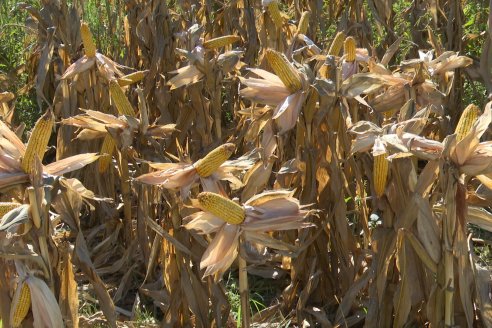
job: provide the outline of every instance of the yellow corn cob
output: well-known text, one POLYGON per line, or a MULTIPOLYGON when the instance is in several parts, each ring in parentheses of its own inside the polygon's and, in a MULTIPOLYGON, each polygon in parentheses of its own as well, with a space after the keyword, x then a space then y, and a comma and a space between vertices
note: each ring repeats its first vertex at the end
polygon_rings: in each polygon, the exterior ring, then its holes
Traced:
POLYGON ((123 90, 116 80, 111 80, 109 83, 109 88, 111 97, 120 115, 135 116, 134 110, 133 109, 123 90))
POLYGON ((297 31, 298 34, 306 34, 309 26, 310 17, 311 13, 308 11, 304 11, 301 16, 298 26, 297 31))
POLYGON ((268 12, 272 20, 278 29, 282 28, 283 24, 283 19, 280 10, 278 6, 278 2, 275 0, 271 1, 267 5, 268 12))
POLYGON ((328 55, 334 56, 338 56, 342 48, 342 46, 344 42, 345 37, 345 33, 343 32, 338 32, 333 40, 328 52, 328 55))
POLYGON ((0 219, 7 213, 12 210, 22 205, 18 203, 8 202, 0 202, 0 219))
POLYGON ((319 72, 320 77, 327 79, 329 78, 330 69, 330 65, 329 65, 325 63, 320 68, 318 72, 319 72))
POLYGON ((21 162, 21 167, 25 173, 31 173, 34 163, 35 156, 38 156, 40 160, 42 160, 48 144, 51 134, 53 127, 54 121, 54 117, 52 112, 49 109, 43 116, 39 118, 34 127, 28 142, 26 150, 21 162))
POLYGON ((103 173, 106 172, 110 164, 112 159, 112 155, 115 148, 115 144, 113 139, 110 135, 106 135, 102 144, 100 153, 103 154, 108 154, 108 156, 104 156, 99 159, 98 167, 99 173, 103 173))
POLYGON ((207 211, 228 223, 233 224, 239 224, 243 222, 245 218, 245 211, 243 207, 233 201, 218 194, 210 192, 203 192, 198 195, 198 200, 203 209, 207 211))
POLYGON ((374 187, 377 197, 381 197, 384 194, 388 174, 389 166, 387 159, 387 154, 380 155, 374 156, 373 179, 374 187))
POLYGON ((393 115, 396 111, 397 110, 391 110, 383 112, 383 116, 385 120, 387 120, 391 119, 393 115))
POLYGON ((480 110, 475 104, 471 104, 466 107, 461 116, 457 125, 455 132, 457 135, 457 142, 461 141, 469 132, 472 126, 476 121, 480 115, 480 110))
POLYGON ((282 81, 285 86, 292 92, 296 92, 302 88, 302 82, 300 77, 294 66, 289 62, 285 56, 281 53, 271 49, 267 49, 266 56, 268 61, 275 73, 282 81))
POLYGON ((96 51, 96 47, 94 43, 93 36, 91 32, 87 23, 83 22, 81 25, 80 30, 82 40, 84 47, 85 53, 87 57, 91 58, 95 57, 96 51))
POLYGON ((228 36, 224 36, 215 38, 208 40, 203 43, 203 47, 206 49, 215 49, 226 46, 233 43, 240 41, 240 37, 235 35, 226 35, 228 36))
POLYGON ((235 145, 231 143, 226 143, 216 148, 209 153, 203 158, 194 163, 194 166, 197 172, 200 177, 207 177, 214 173, 227 159, 231 156, 235 149, 235 145))
POLYGON ((20 296, 16 304, 13 304, 15 307, 12 317, 11 325, 14 327, 19 327, 24 319, 27 315, 29 311, 31 304, 31 293, 28 284, 24 282, 21 286, 16 287, 21 289, 20 296))
POLYGON ((124 76, 120 78, 117 80, 119 85, 122 87, 135 83, 139 82, 140 81, 145 77, 146 71, 138 71, 124 76))
POLYGON ((355 39, 352 37, 347 37, 345 40, 344 45, 344 49, 345 59, 347 62, 351 62, 355 61, 356 55, 356 46, 355 39))

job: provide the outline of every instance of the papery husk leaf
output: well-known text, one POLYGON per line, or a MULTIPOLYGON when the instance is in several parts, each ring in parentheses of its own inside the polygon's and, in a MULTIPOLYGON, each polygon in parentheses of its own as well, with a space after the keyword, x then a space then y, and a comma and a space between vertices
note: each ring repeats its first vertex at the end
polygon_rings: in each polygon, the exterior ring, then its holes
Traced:
POLYGON ((88 70, 89 69, 94 66, 96 62, 96 58, 89 58, 85 56, 83 56, 70 66, 67 69, 61 77, 60 79, 68 79, 72 78, 76 75, 88 70))
POLYGON ((201 212, 195 213, 184 218, 183 217, 184 227, 189 230, 196 230, 202 234, 208 234, 213 233, 217 231, 224 225, 224 221, 221 219, 208 212, 199 211, 201 212))
POLYGON ((44 173, 59 176, 73 171, 78 170, 95 161, 101 156, 96 153, 86 153, 84 154, 75 155, 64 159, 62 159, 47 165, 44 168, 44 173))
POLYGON ((181 87, 187 85, 194 83, 200 80, 204 75, 195 65, 190 65, 179 69, 176 71, 177 75, 170 79, 167 83, 171 88, 173 90, 181 87))
POLYGON ((256 163, 244 176, 244 184, 245 186, 241 194, 241 199, 244 200, 250 199, 253 196, 259 192, 264 189, 270 177, 272 170, 274 161, 268 161, 268 165, 265 165, 261 162, 256 163))
POLYGON ((29 219, 29 205, 24 204, 10 211, 3 215, 0 219, 0 231, 10 231, 17 226, 28 223, 29 219))
POLYGON ((52 292, 43 280, 40 279, 33 276, 29 276, 26 281, 31 291, 31 304, 34 320, 33 325, 35 328, 40 327, 38 328, 46 327, 61 328, 64 326, 62 317, 58 303, 52 292))
POLYGON ((219 272, 219 277, 224 271, 228 269, 238 254, 239 226, 229 224, 225 224, 217 234, 203 255, 200 265, 200 269, 206 268, 204 275, 205 276, 211 275, 219 272))
POLYGON ((265 191, 260 194, 254 196, 248 200, 244 203, 245 205, 254 206, 260 206, 269 201, 281 198, 288 198, 292 196, 293 195, 293 191, 285 190, 273 190, 269 191, 265 191))
POLYGON ((490 232, 492 232, 492 213, 488 212, 486 209, 478 207, 472 206, 468 206, 467 215, 467 220, 468 222, 478 226, 481 228, 490 232))
POLYGON ((342 86, 340 91, 342 95, 346 97, 353 98, 362 94, 370 94, 374 93, 378 91, 385 86, 388 86, 400 83, 407 83, 407 81, 403 79, 385 75, 381 75, 372 73, 361 73, 353 75, 342 83, 342 86))
POLYGON ((15 148, 18 152, 19 153, 13 154, 16 159, 16 156, 14 155, 23 156, 26 150, 26 146, 24 144, 15 133, 11 130, 9 128, 5 123, 0 120, 0 135, 1 135, 7 139, 15 148))

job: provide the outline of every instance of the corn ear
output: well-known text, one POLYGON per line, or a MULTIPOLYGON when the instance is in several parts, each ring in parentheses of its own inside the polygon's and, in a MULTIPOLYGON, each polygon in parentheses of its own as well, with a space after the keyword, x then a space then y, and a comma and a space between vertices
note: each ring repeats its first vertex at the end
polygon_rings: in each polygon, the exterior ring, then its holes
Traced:
POLYGON ((278 6, 278 2, 275 0, 271 1, 267 4, 267 9, 270 16, 275 25, 278 29, 281 29, 283 25, 283 20, 282 15, 278 6))
POLYGON ((115 148, 115 144, 113 139, 110 135, 106 135, 104 139, 102 144, 100 153, 103 154, 108 154, 108 156, 104 156, 99 159, 98 164, 98 169, 99 173, 103 173, 107 171, 111 162, 113 153, 115 148))
POLYGON ((306 34, 309 26, 309 24, 311 13, 308 11, 304 11, 301 16, 297 29, 297 33, 300 34, 306 34))
POLYGON ((34 127, 28 142, 25 153, 22 159, 21 164, 22 169, 26 173, 31 173, 34 166, 34 162, 35 156, 38 156, 41 161, 44 156, 51 134, 55 120, 52 112, 49 109, 43 116, 39 118, 34 127))
POLYGON ((345 59, 347 62, 351 62, 355 61, 356 55, 356 46, 355 39, 352 37, 347 37, 345 40, 344 45, 344 49, 345 59))
POLYGON ((470 131, 472 126, 477 120, 480 115, 480 108, 473 104, 469 104, 465 109, 462 114, 456 127, 455 134, 457 134, 457 142, 461 141, 470 131))
POLYGON ((94 41, 93 36, 87 23, 83 22, 80 28, 81 38, 84 46, 85 54, 87 57, 91 58, 95 57, 96 53, 96 47, 94 41))
POLYGON ((228 36, 224 36, 215 38, 208 40, 203 43, 203 47, 206 49, 215 49, 226 46, 239 41, 241 37, 234 35, 226 35, 228 36))
POLYGON ((209 212, 219 218, 230 224, 240 224, 244 221, 245 217, 245 209, 241 206, 233 201, 225 197, 215 193, 209 192, 203 192, 198 195, 198 201, 205 211, 209 212))
POLYGON ((275 73, 282 81, 285 86, 293 93, 301 89, 302 87, 302 81, 299 74, 295 68, 287 59, 284 54, 271 49, 266 50, 266 56, 268 61, 275 73))
POLYGON ((391 119, 397 110, 391 110, 383 112, 383 116, 385 120, 387 120, 391 119))
POLYGON ((333 56, 338 56, 341 50, 344 43, 345 37, 345 33, 343 32, 338 32, 335 37, 331 44, 330 49, 329 47, 328 55, 333 56))
POLYGON ((147 72, 148 71, 138 71, 124 76, 120 78, 117 80, 119 85, 122 87, 127 86, 131 84, 136 83, 142 80, 145 76, 147 72))
POLYGON ((22 204, 11 202, 0 202, 0 219, 7 213, 16 208, 22 205, 22 204))
POLYGON ((200 177, 207 177, 211 175, 231 156, 235 149, 235 145, 231 143, 227 143, 216 148, 209 153, 203 158, 194 163, 194 166, 197 172, 200 177))
POLYGON ((123 90, 116 80, 111 80, 109 83, 109 88, 111 97, 120 115, 135 116, 135 113, 132 107, 123 90))
POLYGON ((13 308, 13 312, 11 315, 11 325, 14 327, 20 327, 23 321, 27 315, 29 311, 31 304, 31 292, 29 287, 27 283, 23 282, 20 286, 16 287, 21 289, 18 299, 14 298, 14 302, 12 304, 13 308))
POLYGON ((374 156, 373 179, 374 186, 375 192, 377 197, 381 197, 384 193, 388 174, 389 168, 389 164, 387 160, 387 154, 380 155, 374 156))
POLYGON ((318 72, 319 72, 320 77, 327 79, 329 78, 330 69, 330 65, 324 63, 320 68, 318 72))

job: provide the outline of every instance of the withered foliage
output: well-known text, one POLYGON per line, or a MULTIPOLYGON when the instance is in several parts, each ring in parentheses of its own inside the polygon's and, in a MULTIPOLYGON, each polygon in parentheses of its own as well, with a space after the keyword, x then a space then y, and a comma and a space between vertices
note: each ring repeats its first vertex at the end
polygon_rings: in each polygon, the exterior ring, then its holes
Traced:
POLYGON ((416 30, 411 33, 413 49, 400 61, 403 38, 395 33, 394 0, 348 1, 177 1, 136 0, 108 1, 108 35, 123 27, 119 46, 105 54, 88 30, 80 1, 43 0, 39 8, 18 4, 29 16, 29 31, 37 42, 28 60, 28 86, 35 89, 39 111, 56 118, 47 153, 38 149, 28 170, 21 163, 27 151, 49 137, 34 134, 22 141, 23 127, 14 125, 15 94, 0 91, 0 319, 6 328, 20 321, 25 327, 133 326, 143 303, 162 327, 235 327, 222 274, 239 271, 243 326, 280 326, 286 317, 297 327, 492 327, 491 269, 476 257, 475 246, 492 242, 471 237, 470 224, 492 233, 492 142, 488 131, 492 118, 492 103, 464 111, 463 88, 466 78, 481 82, 492 95, 490 35, 487 31, 481 59, 463 56, 463 1, 414 0, 406 10, 416 30), (277 295, 268 307, 252 316, 249 310, 247 274, 278 282, 277 295), (425 10, 431 14, 427 30, 417 18, 425 10), (85 303, 99 310, 91 314, 78 312, 85 303), (381 35, 372 35, 369 18, 373 21, 381 35), (329 23, 337 28, 332 35, 325 35, 329 23))

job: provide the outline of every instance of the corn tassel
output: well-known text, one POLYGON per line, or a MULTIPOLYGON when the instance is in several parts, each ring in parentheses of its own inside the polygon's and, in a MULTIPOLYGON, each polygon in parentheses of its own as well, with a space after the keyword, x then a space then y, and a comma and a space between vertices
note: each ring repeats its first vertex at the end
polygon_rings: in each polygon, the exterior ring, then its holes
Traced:
POLYGON ((203 43, 203 47, 206 49, 215 49, 223 47, 239 41, 241 37, 234 35, 226 35, 228 36, 224 36, 215 38, 208 40, 203 43))
POLYGON ((457 142, 461 141, 470 131, 473 125, 477 120, 480 115, 480 110, 475 104, 471 104, 466 107, 461 116, 457 125, 455 132, 457 135, 457 142))
POLYGON ((115 148, 115 144, 113 139, 110 135, 106 135, 102 144, 100 153, 102 154, 106 154, 109 156, 104 156, 99 159, 98 164, 98 169, 99 173, 103 173, 107 171, 111 162, 113 153, 115 148))
POLYGON ((38 156, 40 160, 42 160, 46 151, 53 127, 55 119, 52 112, 49 109, 43 116, 39 118, 34 127, 28 142, 26 150, 21 162, 21 167, 25 173, 31 173, 34 166, 34 162, 35 156, 38 156))
POLYGON ((300 34, 306 34, 309 26, 309 24, 311 13, 308 11, 304 11, 301 16, 300 20, 298 24, 297 33, 300 34))
POLYGON ((333 56, 338 56, 341 50, 344 43, 345 37, 345 33, 343 32, 338 32, 333 40, 328 52, 328 55, 333 56))
POLYGON ((279 29, 281 29, 283 25, 283 19, 282 15, 278 6, 278 2, 275 0, 271 0, 266 6, 269 14, 276 27, 279 29))
POLYGON ((81 38, 84 46, 85 54, 87 57, 91 58, 95 57, 96 53, 96 47, 93 38, 93 36, 87 23, 83 22, 80 28, 81 38))
POLYGON ((123 90, 116 80, 111 80, 109 83, 109 88, 111 97, 120 115, 135 116, 135 113, 132 107, 123 90))
POLYGON ((268 61, 275 73, 282 81, 285 86, 293 93, 301 89, 302 87, 302 81, 299 74, 295 68, 287 59, 284 54, 271 49, 267 49, 266 56, 268 61))
POLYGON ((241 206, 233 201, 218 194, 210 192, 203 192, 198 195, 198 200, 203 209, 209 212, 219 218, 230 224, 240 224, 244 221, 245 217, 245 209, 241 206))
POLYGON ((22 205, 22 204, 11 202, 0 202, 0 219, 7 213, 16 208, 22 205))
POLYGON ((138 71, 124 76, 120 78, 117 80, 119 85, 122 87, 127 86, 134 83, 140 82, 145 76, 147 72, 145 71, 138 71))
POLYGON ((11 316, 11 325, 14 327, 20 327, 23 321, 27 315, 29 311, 31 304, 31 292, 28 284, 24 282, 21 286, 16 287, 21 288, 20 295, 16 303, 15 300, 11 305, 15 307, 11 316))
POLYGON ((351 62, 355 61, 356 55, 356 46, 355 39, 352 37, 347 37, 345 40, 344 45, 344 49, 345 59, 347 62, 351 62))
POLYGON ((194 166, 197 172, 200 177, 207 177, 211 175, 231 156, 235 149, 235 145, 231 143, 227 143, 216 148, 209 153, 203 158, 194 163, 194 166))
POLYGON ((375 192, 377 197, 381 197, 384 193, 388 174, 389 168, 389 164, 387 160, 387 154, 380 155, 374 156, 373 179, 374 186, 375 192))

